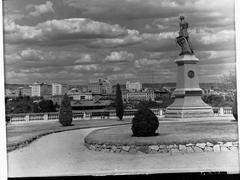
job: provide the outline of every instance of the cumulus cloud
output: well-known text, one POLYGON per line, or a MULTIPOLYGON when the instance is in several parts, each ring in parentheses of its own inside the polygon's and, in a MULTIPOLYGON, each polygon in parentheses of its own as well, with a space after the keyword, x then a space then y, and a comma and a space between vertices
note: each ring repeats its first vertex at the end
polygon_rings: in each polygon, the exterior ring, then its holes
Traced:
MULTIPOLYGON (((63 51, 54 51, 40 50, 32 48, 28 48, 15 52, 16 53, 5 54, 5 62, 8 66, 13 68, 17 70, 22 69, 26 69, 43 68, 46 73, 48 70, 53 71, 57 73, 62 69, 66 70, 70 72, 73 68, 75 66, 78 68, 80 68, 79 64, 87 64, 92 63, 93 65, 94 61, 91 58, 90 54, 76 52, 72 51, 73 52, 63 51), (48 69, 51 68, 53 69, 48 69)), ((87 69, 92 68, 91 66, 87 66, 87 69)))
POLYGON ((189 24, 190 41, 192 42, 196 55, 200 59, 199 66, 202 73, 206 69, 200 76, 206 80, 213 79, 219 75, 219 68, 234 68, 235 60, 234 39, 235 35, 234 28, 234 0, 199 0, 195 1, 177 0, 125 0, 121 1, 115 0, 65 0, 61 2, 46 0, 42 4, 38 2, 31 2, 31 5, 27 5, 27 1, 4 2, 4 30, 6 71, 10 72, 7 80, 24 83, 36 79, 60 79, 75 83, 87 83, 90 77, 109 77, 116 80, 122 79, 121 84, 128 78, 137 78, 147 83, 153 74, 158 81, 175 81, 176 65, 173 61, 181 49, 176 45, 175 38, 178 34, 179 15, 184 14, 189 24), (51 19, 50 13, 54 13, 55 19, 51 19), (6 4, 10 5, 6 11, 6 4))
POLYGON ((88 0, 68 0, 63 2, 70 7, 78 9, 82 16, 87 16, 96 19, 107 19, 105 18, 116 20, 126 20, 152 19, 161 17, 162 18, 167 18, 176 17, 183 13, 190 15, 194 13, 198 14, 201 13, 208 15, 210 13, 214 13, 219 11, 224 12, 219 15, 223 17, 231 13, 234 2, 233 0, 223 0, 219 1, 215 0, 214 1, 204 0, 193 1, 179 0, 128 0, 121 1, 117 0, 106 0, 102 1, 88 0))
POLYGON ((80 58, 75 61, 75 63, 88 63, 92 61, 91 55, 89 54, 82 54, 80 58))
POLYGON ((153 59, 141 58, 143 59, 136 60, 134 63, 135 67, 138 68, 145 67, 146 66, 150 66, 148 65, 152 66, 162 63, 160 62, 162 61, 153 59))
POLYGON ((108 76, 107 78, 110 80, 123 80, 136 78, 136 75, 131 73, 122 73, 120 74, 113 74, 108 76))
POLYGON ((103 48, 113 48, 118 47, 131 45, 139 43, 142 41, 142 38, 139 32, 140 31, 134 30, 127 30, 127 32, 126 36, 120 38, 116 38, 108 39, 107 38, 103 39, 99 39, 91 43, 90 47, 103 48))
POLYGON ((20 54, 22 58, 22 59, 27 60, 44 60, 44 58, 41 51, 29 48, 24 50, 23 50, 20 54))
POLYGON ((213 32, 207 33, 209 32, 198 33, 198 37, 200 37, 200 41, 204 44, 208 45, 209 44, 222 43, 232 41, 234 41, 234 37, 235 33, 233 30, 224 30, 217 32, 213 32))
POLYGON ((122 69, 122 67, 116 65, 104 64, 106 65, 102 66, 101 71, 105 73, 109 73, 121 71, 122 69))
POLYGON ((129 53, 126 51, 121 51, 117 52, 111 52, 111 54, 107 56, 106 55, 105 61, 115 62, 120 61, 130 61, 134 59, 134 55, 135 54, 129 53))
POLYGON ((27 9, 32 9, 33 7, 33 11, 31 11, 30 10, 29 15, 34 16, 34 17, 39 16, 43 14, 50 13, 54 13, 53 4, 51 1, 46 1, 46 3, 45 4, 35 5, 29 5, 28 4, 27 9))
POLYGON ((178 32, 176 31, 174 32, 163 32, 155 34, 153 33, 146 33, 142 34, 143 39, 146 40, 157 40, 170 39, 174 39, 178 36, 178 32))
POLYGON ((81 18, 70 18, 72 19, 67 19, 55 20, 57 19, 50 20, 40 23, 35 26, 22 26, 17 24, 13 21, 9 20, 6 20, 4 26, 6 41, 7 43, 30 41, 38 42, 54 40, 61 40, 70 39, 74 40, 79 39, 86 39, 91 38, 89 39, 102 38, 112 38, 117 37, 128 34, 128 31, 124 28, 123 28, 118 25, 112 25, 102 22, 94 21, 89 19, 81 18))
POLYGON ((18 62, 20 59, 21 61, 21 59, 20 55, 16 54, 10 54, 8 55, 9 54, 5 55, 5 59, 4 60, 6 64, 7 65, 14 64, 18 62))
POLYGON ((96 71, 101 69, 99 65, 97 64, 89 64, 87 65, 77 65, 73 67, 73 70, 80 71, 96 71))

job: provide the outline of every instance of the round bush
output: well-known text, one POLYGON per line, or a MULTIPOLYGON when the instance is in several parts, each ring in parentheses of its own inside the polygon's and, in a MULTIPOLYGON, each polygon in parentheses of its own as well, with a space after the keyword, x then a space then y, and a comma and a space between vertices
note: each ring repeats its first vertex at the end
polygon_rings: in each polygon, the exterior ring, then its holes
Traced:
POLYGON ((237 106, 237 93, 235 93, 234 98, 234 100, 232 108, 232 112, 235 119, 238 120, 237 106))
POLYGON ((159 125, 159 122, 157 117, 156 116, 150 109, 146 108, 142 108, 136 112, 133 119, 132 120, 132 128, 133 136, 153 136, 157 135, 155 132, 157 129, 159 125))

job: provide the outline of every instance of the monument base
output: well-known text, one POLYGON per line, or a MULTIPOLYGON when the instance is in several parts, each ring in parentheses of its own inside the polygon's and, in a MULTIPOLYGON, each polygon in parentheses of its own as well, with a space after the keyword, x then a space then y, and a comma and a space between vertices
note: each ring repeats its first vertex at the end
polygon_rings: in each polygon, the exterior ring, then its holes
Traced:
POLYGON ((184 97, 177 97, 172 105, 171 105, 166 109, 165 116, 167 118, 184 118, 203 117, 213 117, 214 115, 213 111, 211 106, 208 105, 202 101, 201 97, 197 96, 186 96, 184 97))

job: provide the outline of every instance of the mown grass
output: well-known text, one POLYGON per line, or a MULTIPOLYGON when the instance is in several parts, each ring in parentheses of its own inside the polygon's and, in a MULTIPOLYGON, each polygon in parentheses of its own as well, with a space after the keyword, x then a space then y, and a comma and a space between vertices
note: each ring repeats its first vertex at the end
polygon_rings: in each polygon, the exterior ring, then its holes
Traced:
POLYGON ((111 120, 107 119, 105 120, 99 120, 73 121, 73 125, 71 126, 62 126, 59 122, 55 121, 56 122, 35 123, 28 123, 16 125, 8 125, 7 128, 7 148, 8 152, 20 148, 18 147, 23 147, 27 145, 33 141, 45 135, 57 132, 79 129, 97 127, 112 126, 125 124, 129 124, 131 120, 127 119, 123 121, 111 120))
POLYGON ((132 137, 131 125, 129 125, 118 127, 114 127, 103 129, 96 130, 91 133, 85 138, 85 142, 92 144, 129 145, 139 145, 162 144, 183 144, 192 143, 207 142, 216 143, 220 141, 222 142, 233 141, 237 141, 238 139, 237 122, 231 121, 204 121, 200 122, 200 121, 194 122, 160 122, 158 130, 157 129, 158 136, 146 137, 132 137))

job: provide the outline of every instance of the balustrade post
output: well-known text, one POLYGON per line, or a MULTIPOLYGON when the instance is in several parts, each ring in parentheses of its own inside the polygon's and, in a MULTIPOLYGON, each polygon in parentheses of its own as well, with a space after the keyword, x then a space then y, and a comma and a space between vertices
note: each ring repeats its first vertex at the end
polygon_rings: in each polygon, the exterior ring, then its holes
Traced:
POLYGON ((29 114, 26 114, 25 117, 25 122, 29 122, 30 120, 29 114))
POLYGON ((159 115, 162 116, 163 114, 163 113, 162 109, 159 109, 159 115))
POLYGON ((224 115, 224 109, 225 108, 221 107, 219 109, 219 115, 222 116, 224 115))
POLYGON ((44 114, 43 115, 43 120, 46 121, 48 120, 48 114, 46 113, 44 114))

